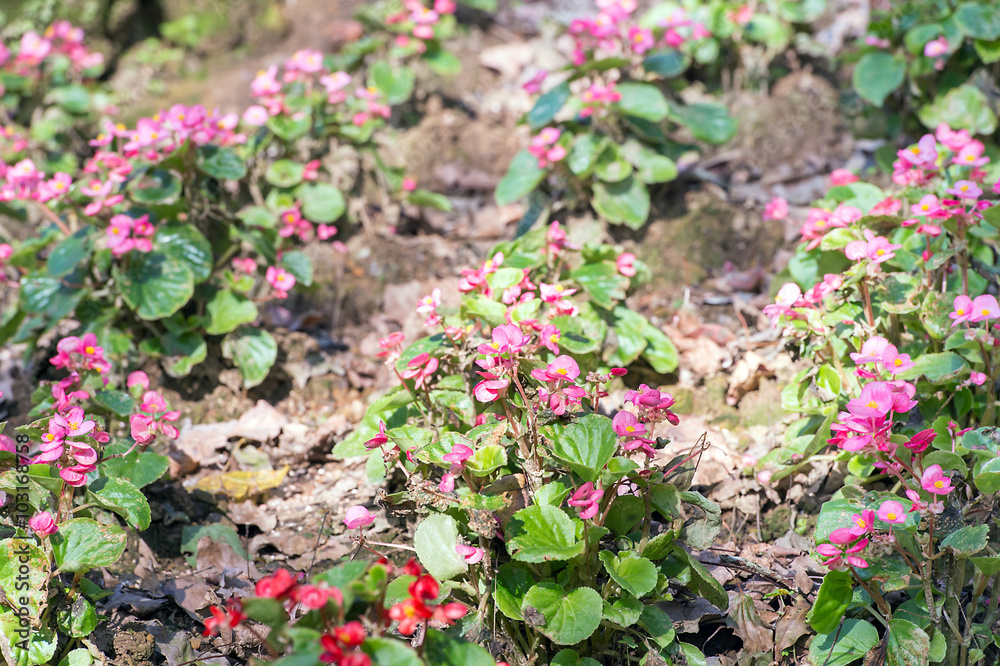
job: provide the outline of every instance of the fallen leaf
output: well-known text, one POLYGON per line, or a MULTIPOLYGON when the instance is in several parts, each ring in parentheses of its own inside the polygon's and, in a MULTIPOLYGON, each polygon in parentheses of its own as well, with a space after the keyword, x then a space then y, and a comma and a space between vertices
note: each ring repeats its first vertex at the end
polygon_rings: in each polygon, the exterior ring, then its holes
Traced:
POLYGON ((282 428, 290 422, 288 417, 264 400, 259 400, 255 406, 243 414, 238 420, 232 432, 232 436, 244 437, 249 440, 260 442, 267 442, 273 439, 277 439, 281 432, 282 428))
POLYGON ((751 654, 762 652, 771 652, 774 648, 774 635, 770 627, 765 624, 758 613, 750 596, 738 591, 731 600, 728 615, 737 635, 744 640, 744 652, 751 654))
POLYGON ((745 394, 757 388, 762 378, 774 373, 765 365, 763 357, 752 351, 747 351, 744 357, 737 362, 731 374, 729 386, 727 390, 726 400, 729 405, 736 405, 745 394))
POLYGON ((212 473, 200 479, 193 485, 193 489, 200 490, 213 494, 223 494, 236 501, 242 501, 277 487, 281 485, 289 470, 289 465, 277 470, 220 472, 212 473))
POLYGON ((793 606, 786 606, 784 613, 775 623, 774 634, 774 656, 776 661, 780 660, 783 651, 792 647, 802 636, 811 633, 806 621, 806 617, 811 605, 804 599, 799 598, 793 606))

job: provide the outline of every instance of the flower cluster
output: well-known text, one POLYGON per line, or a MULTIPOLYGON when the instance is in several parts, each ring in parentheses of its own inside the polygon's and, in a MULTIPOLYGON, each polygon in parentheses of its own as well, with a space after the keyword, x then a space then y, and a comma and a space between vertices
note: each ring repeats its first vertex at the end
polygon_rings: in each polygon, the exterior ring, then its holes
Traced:
POLYGON ((402 10, 387 17, 386 22, 387 26, 398 33, 395 39, 396 46, 402 48, 408 48, 418 53, 425 53, 428 48, 427 42, 436 39, 435 28, 445 16, 454 15, 456 8, 456 3, 452 0, 435 0, 429 5, 422 0, 404 0, 402 10))
POLYGON ((652 437, 652 425, 665 420, 676 426, 680 421, 669 408, 675 403, 673 396, 642 384, 639 390, 627 391, 625 401, 638 408, 639 416, 627 411, 620 411, 613 417, 613 428, 615 433, 623 439, 622 447, 624 451, 640 451, 650 459, 657 453, 652 445, 657 442, 652 437))
POLYGON ((689 18, 683 8, 678 7, 659 20, 654 29, 644 28, 631 18, 637 7, 635 0, 598 0, 599 13, 595 17, 573 20, 568 31, 574 37, 573 62, 578 66, 595 57, 594 53, 599 51, 602 57, 633 54, 640 57, 652 49, 678 49, 688 42, 703 39, 712 35, 704 25, 689 18))
POLYGON ((538 159, 538 164, 539 168, 545 168, 550 165, 558 162, 565 158, 567 152, 565 147, 557 143, 562 132, 559 128, 548 127, 541 130, 531 141, 529 145, 528 151, 538 159))
POLYGON ((467 615, 468 607, 455 601, 443 604, 434 604, 440 594, 440 585, 431 575, 425 574, 415 561, 411 560, 403 569, 404 574, 416 577, 408 588, 408 598, 392 606, 388 612, 388 617, 397 622, 397 631, 406 636, 413 635, 420 625, 430 623, 447 626, 467 615))
POLYGON ((0 66, 21 76, 38 77, 43 73, 45 65, 54 63, 60 58, 67 58, 74 73, 96 70, 104 63, 104 54, 87 50, 83 42, 85 32, 67 21, 61 20, 53 23, 40 35, 34 31, 29 31, 23 34, 13 58, 6 46, 0 44, 0 66))

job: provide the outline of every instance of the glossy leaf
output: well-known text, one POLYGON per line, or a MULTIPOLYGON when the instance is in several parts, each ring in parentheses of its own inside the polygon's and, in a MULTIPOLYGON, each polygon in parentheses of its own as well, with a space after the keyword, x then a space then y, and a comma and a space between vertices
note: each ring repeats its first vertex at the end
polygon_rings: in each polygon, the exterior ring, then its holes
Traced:
POLYGON ((75 518, 60 525, 59 531, 50 537, 55 562, 59 570, 64 572, 83 573, 93 568, 109 566, 118 561, 124 551, 126 544, 126 535, 117 525, 104 525, 88 518, 75 518))
POLYGON ((258 385, 265 379, 277 357, 277 344, 272 336, 266 331, 256 328, 242 327, 226 335, 222 344, 222 351, 225 358, 232 360, 240 370, 245 387, 250 388, 258 385))
POLYGON ((417 527, 414 538, 414 544, 420 562, 434 578, 440 581, 446 581, 465 572, 468 567, 462 556, 457 553, 456 548, 459 542, 458 524, 449 514, 435 513, 426 517, 417 527))
POLYGON ((568 591, 553 581, 546 581, 531 588, 526 594, 522 603, 522 615, 533 618, 533 622, 542 622, 536 628, 558 645, 573 645, 591 636, 600 624, 602 613, 602 599, 596 590, 588 587, 582 587, 568 591))
POLYGON ((515 513, 507 524, 508 537, 507 548, 514 560, 533 563, 566 560, 581 554, 584 549, 584 542, 577 539, 577 532, 575 523, 562 509, 548 505, 533 505, 515 513))
POLYGON ((542 433, 550 443, 553 455, 562 460, 586 481, 595 481, 600 477, 600 472, 614 455, 617 449, 617 438, 612 428, 611 418, 596 414, 589 414, 567 424, 556 423, 542 428, 542 433))

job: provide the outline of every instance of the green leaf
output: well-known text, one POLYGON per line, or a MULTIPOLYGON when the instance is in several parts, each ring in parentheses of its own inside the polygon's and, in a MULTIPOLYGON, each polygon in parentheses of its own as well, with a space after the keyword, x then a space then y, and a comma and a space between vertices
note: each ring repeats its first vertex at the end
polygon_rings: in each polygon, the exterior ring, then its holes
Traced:
POLYGON ((815 602, 808 616, 809 622, 818 633, 823 634, 834 632, 839 624, 853 596, 853 577, 848 571, 832 570, 826 574, 822 583, 815 602))
MULTIPOLYGON (((167 471, 169 464, 169 459, 165 456, 149 451, 141 452, 134 450, 125 457, 107 459, 99 465, 99 473, 103 476, 128 479, 136 488, 141 488, 158 479, 167 471)), ((107 456, 123 454, 131 447, 117 442, 106 447, 103 455, 107 456)))
POLYGON ((502 206, 515 202, 525 196, 537 187, 542 181, 547 171, 538 166, 538 159, 526 150, 522 150, 515 155, 506 173, 498 184, 495 193, 495 198, 497 205, 502 206))
POLYGON ((988 41, 978 39, 974 41, 974 47, 977 54, 984 64, 991 64, 1000 60, 1000 40, 988 41))
POLYGON ((1000 557, 994 556, 988 557, 970 557, 969 559, 975 566, 979 570, 988 577, 994 576, 998 573, 1000 573, 1000 557))
POLYGON ((989 532, 989 525, 985 524, 965 526, 948 535, 940 544, 940 548, 950 548, 956 557, 962 558, 974 555, 986 548, 989 532))
POLYGON ((461 71, 462 67, 461 62, 456 55, 440 47, 435 47, 431 46, 420 58, 438 75, 448 77, 456 75, 461 71))
POLYGON ((119 560, 126 546, 126 534, 116 525, 104 525, 88 518, 75 518, 60 525, 58 531, 50 537, 55 562, 59 570, 63 572, 83 573, 94 568, 111 565, 119 560))
POLYGON ((233 361, 240 370, 245 387, 249 388, 259 385, 267 376, 277 357, 277 344, 272 336, 262 329, 248 327, 244 326, 230 333, 223 339, 222 346, 223 357, 233 361))
POLYGON ((689 552, 679 545, 675 545, 672 555, 683 564, 690 568, 690 580, 684 584, 724 612, 728 608, 729 602, 728 595, 717 579, 712 576, 701 562, 692 556, 689 552))
POLYGON ((600 624, 602 613, 602 599, 596 590, 588 587, 580 587, 569 592, 553 581, 546 581, 532 587, 525 595, 521 610, 523 615, 530 617, 540 614, 542 618, 537 618, 542 624, 536 628, 558 645, 573 645, 591 636, 600 624))
POLYGON ((479 645, 469 642, 457 639, 433 629, 428 629, 424 644, 424 663, 430 666, 443 666, 453 664, 457 666, 495 666, 495 661, 487 650, 479 645))
POLYGON ((649 83, 627 82, 617 86, 617 90, 621 95, 617 105, 623 114, 655 122, 661 121, 667 117, 668 111, 668 103, 662 92, 655 86, 649 83))
POLYGON ((389 105, 399 105, 409 100, 412 94, 415 82, 415 74, 409 67, 401 66, 393 67, 387 60, 379 60, 370 69, 370 80, 373 86, 383 93, 389 105))
POLYGON ((296 278, 297 283, 305 287, 312 285, 313 279, 313 266, 311 261, 305 253, 297 250, 286 252, 282 254, 281 266, 296 278))
POLYGON ((407 198, 408 202, 414 205, 422 207, 435 209, 440 211, 449 212, 453 210, 453 206, 450 198, 445 195, 424 189, 417 189, 409 193, 407 198))
POLYGON ((538 98, 531 110, 527 114, 525 119, 533 131, 538 131, 550 123, 570 98, 571 92, 568 82, 563 82, 538 98))
POLYGON ((686 54, 674 49, 668 49, 664 50, 648 53, 643 62, 643 68, 648 72, 654 73, 666 78, 672 78, 680 75, 690 66, 691 58, 686 54))
POLYGON ((864 620, 846 619, 838 634, 836 626, 832 632, 820 632, 811 642, 809 651, 812 664, 824 664, 828 666, 847 666, 864 658, 867 653, 878 644, 879 636, 873 624, 864 620))
POLYGON ((495 579, 496 585, 493 592, 493 596, 498 610, 509 618, 518 621, 523 620, 521 613, 521 606, 524 596, 534 583, 530 572, 517 563, 511 562, 501 566, 495 579))
POLYGON ((50 665, 53 661, 59 641, 58 635, 48 626, 32 629, 22 642, 20 635, 21 619, 14 612, 7 610, 6 605, 0 612, 0 633, 6 641, 7 637, 17 638, 10 647, 14 666, 50 665), (21 649, 26 645, 27 649, 21 649))
POLYGON ((133 253, 126 268, 120 269, 117 265, 113 269, 113 274, 122 297, 129 306, 141 319, 155 320, 170 316, 181 309, 194 295, 195 276, 187 263, 160 252, 155 251, 147 254, 133 253))
POLYGON ((863 55, 855 66, 852 76, 852 83, 855 90, 861 98, 880 108, 888 96, 902 85, 905 76, 906 64, 904 60, 882 51, 872 51, 863 55))
POLYGON ((31 540, 18 538, 0 540, 0 585, 12 600, 20 602, 21 596, 25 601, 18 604, 33 617, 38 617, 40 606, 47 598, 47 581, 50 565, 48 555, 31 540), (21 565, 26 566, 26 573, 21 570, 21 565))
POLYGON ((689 504, 699 507, 704 513, 703 517, 686 520, 677 538, 696 550, 705 550, 711 546, 721 529, 721 507, 696 491, 685 491, 680 493, 681 500, 689 504))
POLYGON ((623 628, 631 626, 637 622, 646 606, 640 601, 628 595, 626 595, 611 603, 605 599, 603 606, 603 618, 623 628))
POLYGON ((143 493, 134 485, 125 479, 101 477, 91 483, 87 487, 87 502, 115 512, 122 516, 133 528, 143 530, 149 527, 151 517, 149 505, 143 493))
POLYGON ((93 658, 86 648, 77 648, 72 650, 59 662, 59 666, 91 666, 93 663, 93 658))
POLYGON ((197 166, 203 173, 219 180, 240 180, 247 174, 246 162, 232 148, 209 145, 199 146, 197 153, 197 166))
POLYGON ((954 12, 953 17, 958 26, 970 37, 989 41, 1000 39, 1000 12, 995 4, 983 4, 975 2, 965 2, 957 7, 954 12))
POLYGON ((203 537, 209 537, 214 541, 222 541, 230 545, 239 558, 245 559, 249 557, 243 546, 242 541, 233 528, 218 522, 206 525, 187 525, 182 529, 180 551, 184 556, 191 567, 196 566, 198 550, 198 541, 203 537))
POLYGON ((207 356, 207 344, 202 336, 194 332, 185 332, 178 335, 172 332, 166 334, 162 340, 162 358, 161 363, 165 371, 169 376, 177 378, 187 376, 195 366, 204 361, 207 356))
POLYGON ((241 325, 254 322, 258 315, 257 306, 250 300, 229 290, 219 290, 206 305, 207 322, 205 332, 210 335, 217 335, 229 333, 241 325))
POLYGON ((942 383, 956 378, 965 372, 968 366, 965 360, 960 356, 950 351, 938 353, 926 353, 921 355, 914 360, 914 366, 902 373, 897 374, 895 379, 913 380, 923 376, 933 383, 942 383))
MULTIPOLYGON (((657 606, 647 604, 642 606, 642 611, 639 621, 640 626, 647 631, 653 640, 662 648, 667 648, 674 642, 676 635, 672 620, 666 613, 657 606)), ((692 661, 688 661, 689 666, 693 666, 692 661)))
MULTIPOLYGON (((361 646, 361 651, 370 656, 374 666, 423 666, 422 661, 413 649, 398 640, 387 638, 367 638, 361 646)), ((315 663, 314 659, 311 663, 315 663)))
POLYGON ((932 129, 945 122, 954 129, 967 129, 974 134, 992 134, 997 128, 997 117, 991 109, 988 98, 977 88, 968 84, 964 84, 950 90, 946 95, 936 97, 933 102, 926 104, 918 110, 918 118, 924 126, 932 129))
POLYGON ((926 633, 916 625, 906 620, 898 619, 892 619, 889 624, 888 648, 886 658, 886 666, 927 666, 929 662, 930 641, 926 633))
POLYGON ((98 616, 92 603, 83 596, 77 595, 75 599, 71 605, 60 608, 57 613, 57 625, 61 632, 74 638, 80 638, 88 636, 93 632, 98 623, 98 616))
POLYGON ((679 355, 676 347, 669 337, 647 320, 642 332, 648 342, 642 356, 656 372, 663 374, 670 373, 677 369, 679 362, 679 355))
POLYGON ((458 524, 450 515, 437 513, 427 516, 417 527, 414 538, 414 543, 419 561, 436 580, 445 581, 466 572, 468 566, 461 555, 455 550, 459 540, 458 524))
POLYGON ((333 222, 342 216, 346 210, 346 201, 341 191, 332 185, 325 183, 309 183, 300 188, 297 193, 302 203, 302 215, 307 219, 315 223, 322 223, 327 224, 333 222))
POLYGON ((631 174, 633 169, 631 164, 621 156, 618 146, 612 143, 607 145, 598 158, 595 167, 595 175, 601 180, 609 183, 622 181, 631 174))
POLYGON ((1000 458, 993 458, 982 465, 979 471, 975 476, 975 484, 978 490, 984 494, 991 494, 1000 491, 1000 458))
POLYGON ((259 622, 269 627, 276 629, 283 626, 288 620, 288 616, 281 601, 270 598, 259 597, 244 599, 243 610, 249 619, 259 622))
POLYGON ((138 204, 149 205, 168 205, 174 203, 179 197, 182 191, 182 181, 176 174, 162 169, 154 169, 133 180, 129 186, 132 200, 138 204))
POLYGON ((738 123, 736 119, 730 116, 725 106, 717 103, 698 103, 686 105, 671 105, 671 116, 673 120, 689 128, 696 139, 717 145, 725 144, 734 136, 738 128, 738 123))
POLYGON ((72 287, 63 280, 50 277, 43 277, 35 273, 23 278, 20 283, 20 304, 22 309, 29 314, 44 314, 54 322, 59 320, 73 312, 77 305, 87 294, 89 290, 72 287))
POLYGON ((276 135, 284 140, 289 141, 307 134, 312 123, 312 118, 310 113, 306 113, 303 117, 295 117, 288 115, 283 115, 271 117, 267 122, 267 127, 276 135))
POLYGON ((576 136, 566 159, 567 166, 574 175, 582 177, 589 175, 595 164, 598 156, 602 153, 608 142, 607 137, 596 135, 592 133, 584 133, 576 136))
POLYGON ((548 505, 534 505, 516 512, 509 521, 507 528, 508 538, 507 547, 509 552, 515 560, 532 563, 567 560, 578 555, 584 551, 585 543, 577 539, 577 532, 575 522, 562 509, 548 505))
POLYGON ((109 410, 115 414, 122 417, 127 417, 131 414, 135 407, 135 402, 129 394, 122 391, 112 390, 95 391, 91 401, 97 405, 109 410))
POLYGON ((64 239, 51 250, 47 259, 46 269, 49 275, 54 278, 64 277, 72 272, 90 253, 90 243, 93 230, 92 226, 86 225, 79 229, 72 235, 64 239))
POLYGON ((552 454, 566 463, 569 467, 586 481, 593 482, 599 479, 601 471, 613 457, 617 448, 617 438, 612 428, 611 418, 596 414, 589 414, 567 424, 555 423, 541 429, 543 436, 550 442, 552 454))
POLYGON ((248 206, 240 211, 237 215, 247 227, 259 227, 269 229, 274 227, 276 223, 276 216, 274 212, 268 208, 263 206, 248 206))
POLYGON ((302 182, 304 169, 303 165, 288 159, 282 159, 276 161, 270 165, 265 174, 266 180, 274 186, 284 188, 292 188, 302 182))
POLYGON ((626 299, 626 290, 629 285, 629 279, 618 271, 616 265, 608 261, 601 262, 587 263, 570 273, 570 277, 581 285, 597 304, 607 309, 613 309, 617 302, 626 299))
POLYGON ((507 459, 506 450, 501 445, 487 445, 475 451, 472 457, 466 461, 466 467, 474 476, 479 477, 487 476, 499 468, 507 464, 507 459))
POLYGON ((613 499, 603 526, 608 528, 617 536, 623 536, 631 532, 636 525, 645 515, 645 503, 642 498, 634 495, 622 495, 613 499))
POLYGON ((778 51, 786 47, 792 36, 792 28, 777 17, 765 13, 759 12, 754 14, 743 30, 747 40, 763 44, 773 51, 778 51))
POLYGON ((650 207, 650 195, 645 185, 636 178, 630 176, 622 181, 615 183, 608 183, 598 182, 593 185, 594 196, 591 203, 598 214, 609 222, 616 224, 625 224, 633 229, 637 229, 643 226, 648 218, 650 207))
POLYGON ((170 222, 158 228, 154 242, 154 249, 160 251, 165 255, 184 262, 190 267, 195 277, 196 283, 201 283, 208 279, 211 275, 213 267, 213 258, 211 246, 202 233, 194 225, 175 222, 170 222))
POLYGON ((649 560, 630 552, 624 552, 617 556, 610 551, 602 550, 599 555, 605 569, 611 577, 622 589, 639 598, 649 593, 656 585, 658 572, 656 566, 649 560))
POLYGON ((672 159, 634 140, 630 140, 623 147, 623 154, 637 168, 636 177, 644 183, 661 183, 671 181, 677 177, 678 171, 676 164, 672 159))

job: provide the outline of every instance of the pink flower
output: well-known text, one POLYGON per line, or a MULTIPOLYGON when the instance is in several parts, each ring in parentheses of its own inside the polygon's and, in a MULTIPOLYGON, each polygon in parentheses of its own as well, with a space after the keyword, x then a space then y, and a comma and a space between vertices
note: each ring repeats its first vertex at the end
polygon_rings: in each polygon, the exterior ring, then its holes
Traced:
POLYGON ((930 428, 919 432, 912 436, 904 445, 907 448, 916 453, 924 452, 936 436, 936 431, 930 428))
POLYGON ((950 48, 947 40, 944 36, 941 36, 925 44, 923 54, 929 58, 936 58, 946 54, 950 48))
POLYGON ((469 447, 461 443, 457 443, 453 445, 450 453, 443 455, 442 459, 448 462, 459 464, 463 463, 474 455, 474 451, 469 447))
POLYGON ((764 306, 763 313, 772 319, 772 326, 776 325, 782 316, 793 316, 797 315, 793 309, 802 297, 802 293, 800 288, 796 283, 790 282, 782 286, 776 295, 776 303, 764 306))
POLYGON ((413 178, 409 177, 404 177, 402 181, 402 189, 407 192, 413 192, 417 187, 417 182, 413 178))
POLYGON ((629 28, 628 40, 633 52, 640 55, 644 53, 654 46, 654 39, 652 31, 635 26, 629 28))
POLYGON ((599 502, 603 496, 604 492, 602 489, 595 489, 593 482, 587 482, 578 488, 572 495, 568 501, 569 506, 581 507, 580 518, 584 520, 590 519, 597 515, 599 508, 599 502))
POLYGON ((359 529, 373 523, 376 517, 370 513, 366 507, 358 505, 350 508, 346 511, 344 522, 348 529, 359 529))
POLYGON ((304 49, 295 52, 289 60, 285 62, 286 69, 301 71, 305 73, 316 73, 323 69, 323 55, 318 51, 310 49, 304 49))
POLYGON ((874 528, 875 512, 867 508, 859 514, 853 514, 852 519, 854 526, 850 528, 851 534, 857 538, 871 532, 874 528))
POLYGON ((477 384, 473 390, 474 397, 481 402, 493 402, 506 392, 510 382, 508 378, 500 378, 491 373, 485 372, 478 372, 484 379, 477 384))
POLYGON ((130 417, 130 424, 131 436, 139 445, 150 443, 155 436, 157 429, 157 424, 153 418, 144 414, 135 414, 130 417))
POLYGON ((614 417, 612 421, 613 429, 616 434, 622 437, 633 437, 643 435, 646 431, 646 426, 640 423, 635 415, 627 411, 619 411, 614 417))
POLYGON ((539 92, 542 84, 548 75, 548 70, 540 69, 526 82, 522 86, 523 89, 530 94, 534 94, 539 92))
POLYGON ((539 345, 546 348, 554 354, 559 354, 560 350, 558 344, 561 337, 561 332, 559 328, 550 323, 542 328, 539 334, 539 345))
POLYGON ((789 212, 789 206, 787 200, 782 197, 774 197, 771 201, 766 204, 763 215, 763 220, 782 220, 786 218, 789 212))
POLYGON ((918 203, 911 206, 912 213, 916 215, 931 216, 941 211, 941 209, 938 198, 932 194, 927 194, 922 197, 918 203))
POLYGON ((560 355, 544 369, 539 368, 532 371, 531 376, 545 382, 557 382, 563 380, 567 380, 571 381, 577 379, 580 374, 580 368, 576 361, 571 357, 567 355, 560 355))
POLYGON ((449 493, 454 491, 455 486, 455 474, 448 472, 443 475, 438 487, 438 490, 443 493, 449 493))
POLYGON ((410 360, 406 369, 401 373, 402 379, 414 379, 416 389, 422 388, 428 385, 429 380, 439 367, 439 359, 435 357, 431 357, 426 351, 410 360))
POLYGON ((955 297, 953 304, 954 311, 948 317, 954 320, 952 326, 953 327, 960 323, 965 322, 970 320, 974 313, 973 301, 968 296, 960 295, 955 297))
POLYGON ((635 255, 631 253, 625 252, 618 256, 616 260, 616 267, 619 273, 624 276, 629 277, 636 275, 636 268, 634 267, 635 255))
POLYGON ((985 294, 978 296, 972 300, 968 321, 973 322, 977 322, 986 321, 992 319, 1000 318, 1000 305, 995 297, 989 294, 985 294))
POLYGON ((876 265, 893 258, 895 255, 894 250, 903 247, 898 244, 891 244, 884 236, 876 236, 868 229, 864 229, 865 240, 858 240, 849 242, 844 249, 846 257, 854 261, 867 259, 876 265))
POLYGON ((908 354, 899 354, 897 348, 893 345, 889 344, 885 349, 881 361, 884 368, 890 373, 894 375, 905 371, 911 368, 915 365, 908 354))
POLYGON ((334 226, 321 223, 317 225, 316 231, 318 239, 325 241, 337 234, 338 229, 334 226))
POLYGON ((941 466, 936 464, 928 467, 923 473, 921 477, 921 487, 926 491, 933 494, 942 495, 946 495, 950 493, 952 489, 952 483, 950 478, 944 475, 941 466))
POLYGON ((890 344, 886 339, 880 336, 873 336, 863 343, 860 353, 851 353, 850 357, 857 364, 881 361, 884 354, 885 350, 890 344))
POLYGON ((530 340, 521 330, 518 326, 511 324, 505 324, 493 328, 491 335, 492 343, 488 344, 483 344, 478 347, 479 353, 483 354, 494 355, 494 356, 506 353, 517 353, 523 350, 530 340))
POLYGON ((903 506, 900 502, 893 500, 886 500, 879 508, 877 512, 878 518, 885 522, 893 524, 901 524, 906 522, 906 512, 903 506))
POLYGON ((85 420, 84 410, 79 407, 73 407, 65 415, 57 414, 52 417, 52 421, 65 431, 67 437, 77 436, 86 434, 93 430, 96 424, 91 420, 85 420))
POLYGON ((416 310, 417 313, 434 313, 441 303, 441 292, 439 288, 435 288, 430 295, 425 296, 421 298, 416 310))
POLYGON ((963 146, 952 160, 953 163, 958 165, 977 168, 983 166, 989 162, 989 158, 983 155, 985 147, 983 143, 977 140, 970 140, 967 144, 963 146))
POLYGON ((961 151, 962 148, 973 140, 968 130, 964 129, 958 130, 951 130, 949 126, 945 123, 940 123, 935 131, 936 139, 946 146, 949 150, 956 151, 961 151))
POLYGON ((254 127, 260 127, 266 124, 270 116, 270 115, 265 107, 258 105, 251 105, 243 112, 242 120, 245 124, 254 127))
POLYGON ((458 544, 456 547, 456 552, 461 555, 467 564, 477 564, 482 560, 485 554, 484 549, 462 544, 458 544))
POLYGON ((830 173, 830 179, 831 185, 836 186, 846 185, 858 181, 858 176, 845 169, 839 168, 830 173))
POLYGON ((266 279, 273 289, 277 298, 286 298, 289 290, 295 286, 296 282, 296 278, 290 273, 282 268, 274 266, 269 266, 266 272, 266 279))
POLYGON ((970 382, 976 386, 980 386, 984 384, 987 378, 986 374, 980 372, 972 371, 970 374, 970 382))
POLYGON ((884 382, 872 382, 863 387, 859 398, 853 399, 847 403, 847 409, 851 414, 864 418, 878 418, 883 417, 893 408, 893 394, 888 384, 884 382))
POLYGON ((51 513, 47 511, 43 511, 32 517, 28 522, 29 526, 39 535, 47 536, 55 533, 59 530, 51 513))
POLYGON ((251 275, 256 273, 258 267, 256 261, 250 257, 244 258, 234 258, 232 262, 234 269, 251 275))
POLYGON ((960 180, 955 182, 954 186, 945 190, 946 192, 962 199, 976 199, 982 194, 982 190, 973 182, 968 180, 960 180))
POLYGON ((384 421, 380 420, 379 423, 379 429, 378 434, 365 442, 365 448, 370 450, 375 448, 379 448, 388 442, 388 438, 386 433, 384 421))

